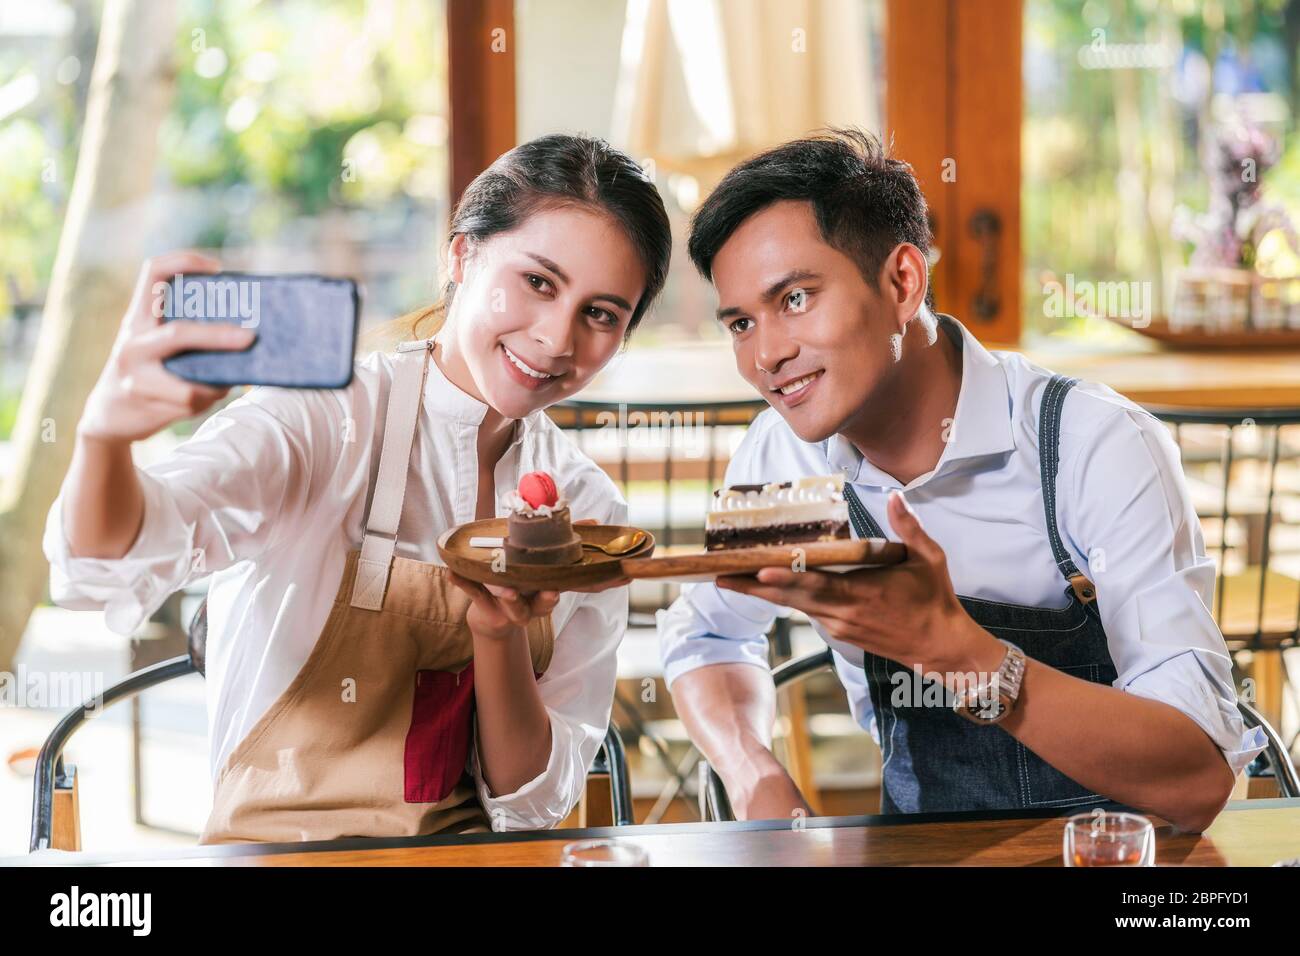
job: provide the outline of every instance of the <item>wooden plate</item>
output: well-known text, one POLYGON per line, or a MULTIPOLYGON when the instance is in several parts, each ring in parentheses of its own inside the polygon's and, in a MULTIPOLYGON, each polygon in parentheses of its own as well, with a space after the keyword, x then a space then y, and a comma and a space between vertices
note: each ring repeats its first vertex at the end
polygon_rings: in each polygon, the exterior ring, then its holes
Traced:
POLYGON ((706 552, 655 558, 636 556, 624 558, 622 564, 624 575, 634 579, 655 579, 679 582, 708 581, 724 574, 751 574, 764 567, 792 566, 801 548, 804 567, 832 571, 843 571, 866 567, 883 567, 906 560, 906 545, 881 539, 851 539, 825 542, 810 542, 800 545, 767 546, 706 552))
MULTIPOLYGON (((471 522, 444 532, 437 541, 438 552, 449 568, 466 578, 481 583, 513 587, 529 590, 561 590, 591 586, 623 576, 622 559, 584 548, 582 561, 567 565, 542 565, 513 562, 500 570, 493 569, 497 549, 470 547, 470 538, 480 536, 505 537, 508 519, 502 517, 471 522)), ((582 540, 602 545, 620 535, 641 529, 619 526, 574 524, 574 529, 582 540)), ((655 542, 652 534, 645 532, 648 538, 629 556, 648 557, 653 553, 655 542)))

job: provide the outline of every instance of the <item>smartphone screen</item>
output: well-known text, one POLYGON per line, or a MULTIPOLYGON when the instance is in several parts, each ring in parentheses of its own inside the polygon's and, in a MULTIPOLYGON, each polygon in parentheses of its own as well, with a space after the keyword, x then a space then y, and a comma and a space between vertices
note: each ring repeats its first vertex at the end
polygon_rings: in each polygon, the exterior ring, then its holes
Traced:
POLYGON ((210 274, 177 275, 155 287, 155 310, 163 322, 178 319, 211 322, 224 322, 254 329, 258 335, 253 345, 242 351, 187 351, 165 359, 163 365, 181 378, 214 386, 259 385, 304 388, 343 388, 351 382, 359 316, 359 293, 355 281, 312 274, 259 275, 246 273, 225 272, 210 274))

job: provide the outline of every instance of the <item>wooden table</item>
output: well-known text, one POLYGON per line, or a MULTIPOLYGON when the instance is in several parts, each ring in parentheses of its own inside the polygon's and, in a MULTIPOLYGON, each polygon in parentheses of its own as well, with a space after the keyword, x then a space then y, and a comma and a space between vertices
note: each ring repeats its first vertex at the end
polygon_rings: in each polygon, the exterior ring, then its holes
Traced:
MULTIPOLYGON (((1014 346, 988 344, 989 349, 1021 351, 1034 363, 1057 372, 1107 384, 1139 404, 1218 409, 1300 408, 1300 352, 1229 349, 1180 352, 1160 350, 1136 335, 1131 348, 1087 352, 1055 346, 1025 349, 1014 346)), ((726 341, 703 341, 696 343, 636 348, 616 357, 581 394, 580 400, 606 402, 717 402, 755 399, 758 393, 737 373, 731 347, 726 341)))
MULTIPOLYGON (((50 852, 0 861, 0 865, 343 866, 557 866, 565 843, 593 837, 614 837, 635 842, 647 851, 652 866, 813 866, 912 865, 1061 866, 1064 812, 1042 812, 989 814, 957 813, 896 816, 813 817, 797 830, 787 821, 682 824, 440 837, 332 841, 309 844, 224 845, 163 852, 101 854, 50 852)), ((1157 865, 1268 866, 1281 859, 1300 856, 1300 799, 1232 801, 1204 835, 1177 834, 1157 820, 1157 865)))
POLYGON ((1133 401, 1146 406, 1244 411, 1265 408, 1300 408, 1300 352, 1280 350, 1266 351, 1236 349, 1189 352, 1157 351, 1129 351, 1110 353, 1073 353, 1030 349, 1024 354, 1036 364, 1075 377, 1107 384, 1133 401))

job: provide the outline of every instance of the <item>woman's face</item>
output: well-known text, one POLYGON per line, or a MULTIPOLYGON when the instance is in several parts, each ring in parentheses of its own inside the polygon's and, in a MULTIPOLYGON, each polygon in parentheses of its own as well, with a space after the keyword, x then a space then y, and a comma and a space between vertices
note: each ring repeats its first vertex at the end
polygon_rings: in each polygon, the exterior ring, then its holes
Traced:
POLYGON ((564 206, 538 210, 512 231, 496 234, 476 245, 457 235, 450 248, 449 276, 457 285, 445 327, 437 335, 445 371, 462 389, 472 382, 475 396, 508 418, 520 418, 580 391, 617 352, 646 283, 645 271, 633 245, 613 218, 581 207, 564 206))

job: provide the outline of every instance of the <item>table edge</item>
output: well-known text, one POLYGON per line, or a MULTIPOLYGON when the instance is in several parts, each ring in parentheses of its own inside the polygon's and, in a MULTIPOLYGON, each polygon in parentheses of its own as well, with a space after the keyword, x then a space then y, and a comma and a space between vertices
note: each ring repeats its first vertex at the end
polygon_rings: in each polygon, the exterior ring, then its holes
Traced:
MULTIPOLYGON (((562 840, 569 842, 586 839, 786 830, 795 828, 795 820, 779 819, 717 822, 698 822, 583 828, 400 837, 356 837, 298 843, 238 843, 149 850, 96 853, 92 851, 57 851, 47 854, 0 858, 0 867, 47 866, 86 866, 99 864, 223 858, 325 852, 339 852, 562 840)), ((839 816, 817 816, 802 818, 797 828, 807 830, 861 827, 907 826, 921 824, 1048 819, 1073 815, 1077 807, 1052 808, 1029 810, 965 811, 839 816)), ((1222 813, 1250 810, 1300 809, 1300 798, 1265 798, 1229 801, 1222 813)))

